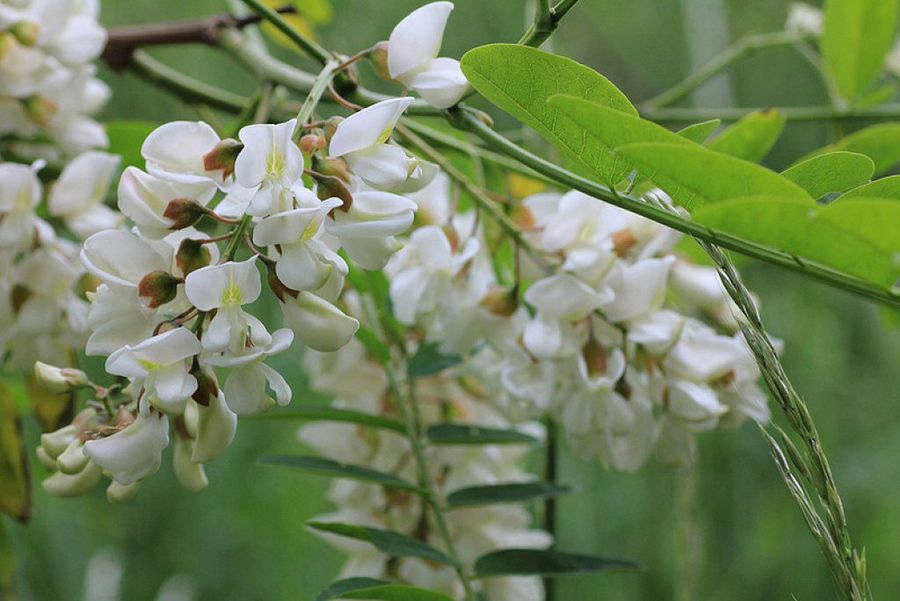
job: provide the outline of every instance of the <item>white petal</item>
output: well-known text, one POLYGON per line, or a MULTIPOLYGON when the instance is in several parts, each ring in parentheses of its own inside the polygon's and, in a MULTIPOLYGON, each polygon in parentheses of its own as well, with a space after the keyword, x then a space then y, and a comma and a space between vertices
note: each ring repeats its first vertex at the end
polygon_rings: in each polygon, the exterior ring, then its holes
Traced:
POLYGON ((430 105, 439 109, 445 109, 455 105, 469 92, 469 82, 461 71, 459 61, 449 58, 438 58, 430 62, 426 69, 416 72, 404 79, 409 88, 415 91, 430 105))
POLYGON ((388 45, 388 67, 390 76, 396 79, 416 69, 437 56, 439 52, 446 23, 453 6, 451 2, 442 1, 428 4, 415 10, 397 24, 390 35, 388 45))
POLYGON ((59 178, 52 188, 48 198, 48 208, 52 216, 67 216, 86 211, 104 200, 113 176, 120 162, 120 157, 102 152, 91 151, 82 154, 67 164, 59 178))
POLYGON ((329 144, 329 156, 334 157, 339 157, 351 152, 362 150, 383 143, 387 140, 400 117, 412 101, 413 97, 400 97, 382 101, 372 105, 344 119, 338 126, 329 144))
POLYGON ((391 144, 378 144, 368 148, 348 153, 344 157, 353 172, 372 187, 381 190, 392 190, 404 184, 410 177, 411 172, 415 171, 418 161, 407 154, 405 150, 398 146, 391 144))
POLYGON ((191 492, 200 492, 206 489, 209 483, 202 464, 192 462, 191 458, 193 451, 193 442, 188 439, 182 439, 178 438, 175 442, 175 446, 173 460, 173 470, 179 483, 187 490, 191 492))
POLYGON ((173 121, 160 126, 147 137, 142 146, 141 153, 146 161, 146 168, 152 174, 165 179, 187 183, 202 183, 210 180, 221 181, 221 171, 210 172, 205 169, 203 157, 221 140, 211 126, 203 122, 173 121))
POLYGON ((162 452, 169 442, 169 422, 165 416, 154 414, 139 414, 134 423, 110 437, 86 442, 84 451, 103 471, 108 472, 115 481, 126 485, 144 478, 156 472, 160 466, 162 452))
POLYGON ((237 424, 237 415, 229 409, 226 403, 224 394, 221 390, 216 398, 211 399, 208 407, 198 406, 199 417, 197 435, 191 460, 196 463, 206 463, 220 456, 231 443, 235 436, 237 424))
POLYGON ((349 342, 359 327, 359 321, 345 314, 332 304, 310 293, 300 293, 297 298, 293 299, 282 305, 286 323, 294 332, 296 338, 314 350, 329 352, 337 350, 349 342))

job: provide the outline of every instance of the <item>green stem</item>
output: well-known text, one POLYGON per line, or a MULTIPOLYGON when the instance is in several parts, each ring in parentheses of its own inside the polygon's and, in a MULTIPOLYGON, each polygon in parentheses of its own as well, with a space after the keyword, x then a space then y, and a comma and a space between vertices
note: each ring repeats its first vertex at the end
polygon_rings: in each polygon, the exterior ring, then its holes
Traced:
POLYGON ((713 244, 700 241, 701 245, 717 267, 722 284, 745 318, 740 320, 742 333, 754 356, 763 378, 791 428, 798 436, 805 453, 801 454, 787 435, 783 435, 782 442, 787 452, 763 429, 764 434, 777 466, 803 514, 804 518, 828 561, 835 579, 847 598, 853 601, 864 601, 870 598, 863 557, 852 544, 842 501, 816 426, 806 404, 791 383, 766 332, 752 295, 744 285, 736 269, 722 250, 713 244), (809 485, 815 489, 822 515, 816 511, 812 499, 801 482, 790 470, 790 462, 795 465, 809 485))
POLYGON ((740 60, 761 49, 790 45, 804 40, 809 35, 793 32, 780 31, 771 33, 759 34, 747 36, 737 41, 698 70, 680 82, 644 103, 646 110, 652 110, 667 106, 683 98, 707 81, 740 60))
POLYGON ((248 100, 241 96, 205 83, 190 77, 156 60, 144 51, 136 50, 129 65, 132 70, 146 80, 161 87, 190 102, 202 102, 212 107, 231 112, 239 112, 247 105, 248 100))
POLYGON ((688 220, 688 219, 621 193, 615 193, 608 187, 585 178, 547 161, 514 144, 487 126, 465 109, 457 109, 450 113, 452 123, 477 135, 495 150, 513 158, 567 187, 576 189, 616 206, 647 218, 696 238, 799 273, 828 284, 876 300, 893 307, 900 307, 900 296, 854 277, 836 271, 793 255, 742 239, 688 220))
MULTIPOLYGON (((784 115, 788 121, 825 121, 841 119, 880 120, 900 119, 900 103, 889 103, 871 107, 850 107, 842 108, 830 105, 787 107, 776 107, 784 115)), ((698 107, 698 108, 641 109, 641 116, 646 119, 662 123, 682 123, 697 122, 717 118, 727 122, 736 121, 751 112, 773 107, 749 107, 715 108, 698 107)))
POLYGON ((330 86, 335 73, 335 69, 339 61, 332 59, 327 62, 315 80, 309 93, 300 108, 297 115, 295 128, 292 136, 295 140, 299 138, 299 134, 303 131, 303 126, 309 121, 325 92, 330 86))
POLYGON ((574 7, 578 0, 561 0, 557 5, 550 7, 549 0, 537 0, 535 19, 531 26, 517 43, 519 44, 538 47, 557 29, 559 23, 569 10, 574 7))
POLYGON ((385 364, 385 370, 387 374, 392 395, 395 400, 395 405, 405 425, 407 437, 409 438, 418 474, 419 485, 425 491, 424 500, 430 509, 447 554, 453 562, 455 571, 464 588, 466 601, 476 601, 475 593, 462 565, 444 515, 445 509, 430 471, 425 451, 425 442, 422 435, 421 422, 413 381, 409 377, 405 369, 399 370, 389 364, 385 364), (401 370, 407 380, 407 393, 405 395, 397 374, 401 370))
POLYGON ((253 217, 249 215, 243 216, 238 224, 233 231, 233 233, 222 255, 221 263, 232 261, 236 254, 239 245, 242 239, 244 233, 252 221, 253 217))

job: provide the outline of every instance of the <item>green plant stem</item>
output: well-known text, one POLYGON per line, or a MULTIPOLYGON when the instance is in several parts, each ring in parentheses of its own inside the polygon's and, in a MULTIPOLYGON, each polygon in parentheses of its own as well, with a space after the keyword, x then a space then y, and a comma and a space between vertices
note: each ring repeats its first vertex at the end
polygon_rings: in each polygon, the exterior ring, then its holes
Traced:
POLYGON ((893 307, 900 307, 900 296, 856 278, 784 252, 751 242, 691 221, 686 218, 619 192, 614 192, 608 187, 585 178, 538 157, 501 136, 466 109, 456 109, 451 112, 451 122, 459 127, 472 132, 483 140, 496 151, 511 157, 565 186, 578 190, 614 205, 699 239, 802 274, 836 287, 876 300, 893 307))
POLYGON ((683 98, 698 88, 711 78, 719 74, 738 61, 762 49, 795 44, 809 37, 809 35, 796 32, 781 31, 769 33, 750 35, 740 39, 712 59, 698 70, 670 88, 643 103, 646 110, 652 110, 667 106, 683 98))
POLYGON ((155 59, 145 52, 140 50, 136 50, 129 64, 129 68, 146 80, 172 93, 189 102, 200 102, 215 108, 231 112, 239 112, 247 105, 248 100, 241 96, 205 83, 185 75, 155 59))
POLYGON ((306 98, 298 111, 296 118, 296 123, 292 138, 297 140, 300 134, 303 130, 303 126, 309 121, 325 92, 330 86, 335 73, 335 69, 339 61, 332 59, 327 62, 315 80, 306 98))
POLYGON ((538 47, 552 35, 567 12, 574 7, 578 0, 562 0, 554 6, 550 7, 550 0, 537 0, 535 17, 533 23, 517 43, 534 47, 538 47))
POLYGON ((244 215, 235 227, 233 233, 225 249, 222 254, 222 258, 221 262, 225 262, 232 261, 236 254, 239 245, 246 230, 252 222, 253 217, 249 215, 244 215))
POLYGON ((509 236, 520 246, 534 258, 539 261, 543 260, 542 253, 532 246, 529 241, 525 239, 521 231, 510 219, 497 204, 494 200, 489 197, 483 189, 476 185, 458 169, 445 157, 419 136, 402 124, 398 124, 395 130, 402 137, 422 152, 425 157, 434 162, 453 180, 465 189, 472 197, 478 208, 488 214, 501 228, 509 236))
POLYGON ((385 364, 385 369, 396 408, 406 428, 406 433, 411 445, 413 455, 417 468, 419 484, 425 493, 424 500, 430 509, 447 554, 453 562, 455 571, 464 588, 466 601, 476 601, 475 593, 459 557, 445 518, 445 509, 430 471, 425 451, 425 441, 422 434, 420 415, 413 382, 406 373, 406 368, 400 369, 390 364, 385 364), (397 372, 403 372, 406 382, 406 394, 397 372))
POLYGON ((763 431, 778 468, 802 512, 805 520, 829 563, 833 576, 847 599, 854 601, 865 601, 871 597, 866 578, 864 558, 852 545, 842 501, 818 432, 807 406, 790 381, 766 332, 754 300, 734 266, 722 250, 715 245, 702 241, 698 241, 717 267, 722 284, 743 315, 739 322, 745 339, 754 356, 763 378, 792 430, 799 437, 804 454, 797 451, 789 437, 783 433, 782 440, 786 453, 774 438, 763 431), (790 463, 794 464, 809 486, 815 489, 819 505, 824 516, 817 513, 812 499, 798 477, 790 470, 790 463))

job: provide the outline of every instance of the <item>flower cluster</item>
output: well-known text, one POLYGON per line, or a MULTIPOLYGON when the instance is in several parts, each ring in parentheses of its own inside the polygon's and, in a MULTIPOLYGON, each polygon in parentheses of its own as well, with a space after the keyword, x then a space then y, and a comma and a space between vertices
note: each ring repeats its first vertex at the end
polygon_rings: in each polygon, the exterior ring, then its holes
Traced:
POLYGON ((104 105, 109 96, 109 88, 96 77, 96 67, 93 63, 100 55, 106 42, 106 31, 98 24, 99 0, 23 0, 0 3, 0 134, 17 140, 16 150, 21 154, 51 158, 79 153, 107 145, 106 135, 102 127, 90 117, 104 105), (53 145, 42 143, 47 136, 53 145))

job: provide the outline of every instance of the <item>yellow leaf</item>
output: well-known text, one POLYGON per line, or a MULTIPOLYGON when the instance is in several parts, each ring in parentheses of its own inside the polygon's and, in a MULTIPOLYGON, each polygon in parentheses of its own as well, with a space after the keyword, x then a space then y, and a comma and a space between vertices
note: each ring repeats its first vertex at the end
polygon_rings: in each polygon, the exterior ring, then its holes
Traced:
MULTIPOLYGON (((314 25, 322 25, 328 23, 333 18, 333 11, 328 0, 295 0, 291 3, 297 8, 297 14, 286 14, 282 15, 285 21, 295 29, 306 36, 316 39, 314 25)), ((294 42, 270 23, 264 22, 261 27, 266 36, 278 44, 294 50, 299 50, 294 42)), ((278 8, 284 5, 284 0, 264 0, 265 4, 273 8, 278 8)))
POLYGON ((517 173, 510 173, 508 176, 508 185, 509 193, 512 198, 517 200, 525 198, 530 195, 544 191, 546 187, 542 182, 517 173))
POLYGON ((44 432, 55 431, 63 425, 71 421, 75 398, 74 392, 62 393, 51 392, 41 385, 36 379, 29 375, 25 380, 27 393, 30 399, 32 410, 44 432))
POLYGON ((0 512, 5 513, 18 520, 24 522, 29 518, 31 507, 31 491, 20 417, 17 412, 15 402, 4 383, 0 381, 0 512))

